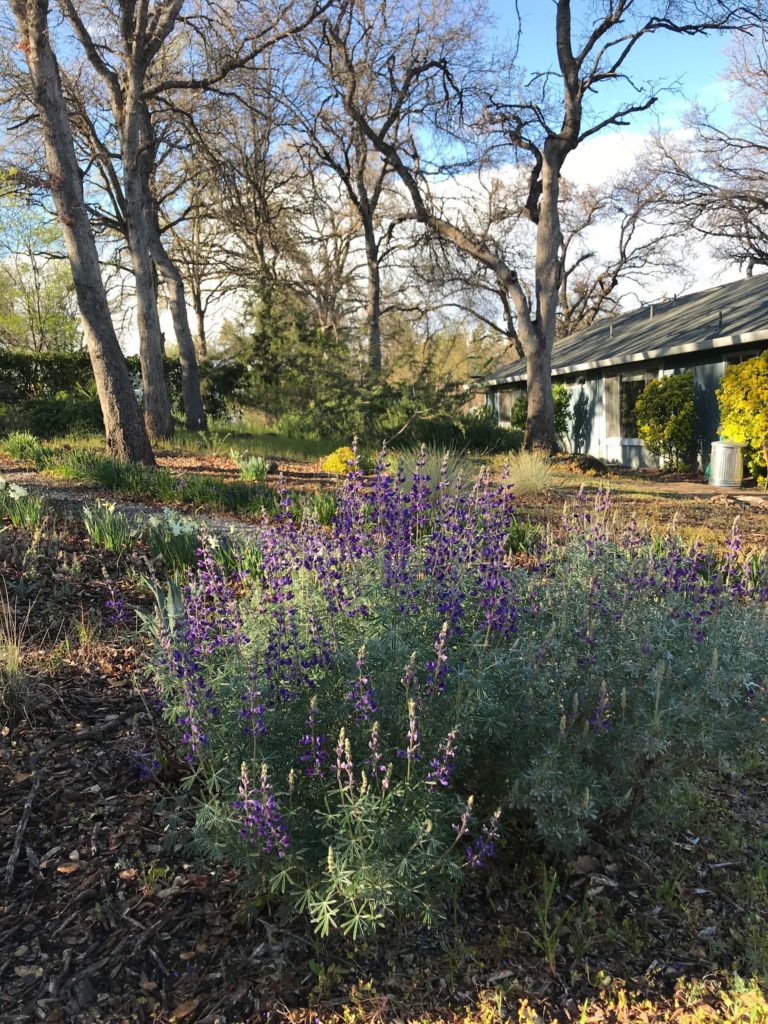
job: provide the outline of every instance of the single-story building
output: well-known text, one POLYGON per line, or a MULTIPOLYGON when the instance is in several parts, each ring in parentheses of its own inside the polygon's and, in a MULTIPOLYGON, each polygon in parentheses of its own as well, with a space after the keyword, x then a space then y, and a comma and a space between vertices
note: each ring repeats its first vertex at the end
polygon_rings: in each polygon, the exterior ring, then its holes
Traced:
MULTIPOLYGON (((711 443, 718 438, 719 414, 716 391, 727 365, 753 357, 768 348, 768 274, 763 274, 632 310, 597 323, 555 343, 553 354, 553 383, 564 383, 571 396, 572 421, 567 446, 571 451, 593 455, 608 462, 637 467, 656 464, 637 435, 634 411, 637 399, 648 380, 677 372, 693 371, 697 443, 703 465, 708 462, 711 443)), ((512 405, 526 390, 526 360, 518 360, 497 370, 485 383, 488 404, 494 408, 501 423, 508 423, 512 405)))

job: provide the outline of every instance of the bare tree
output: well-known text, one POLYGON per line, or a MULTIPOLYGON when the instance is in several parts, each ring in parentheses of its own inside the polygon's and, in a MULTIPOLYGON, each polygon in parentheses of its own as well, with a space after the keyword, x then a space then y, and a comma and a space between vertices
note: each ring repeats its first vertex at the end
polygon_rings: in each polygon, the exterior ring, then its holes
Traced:
POLYGON ((189 193, 185 216, 171 219, 168 226, 171 240, 169 250, 171 256, 182 275, 191 301, 196 326, 194 339, 198 360, 202 363, 208 356, 208 321, 210 311, 237 287, 237 279, 225 254, 225 245, 222 236, 222 222, 214 216, 213 205, 206 202, 206 193, 214 188, 208 180, 207 168, 202 167, 188 174, 189 193))
MULTIPOLYGON (((151 68, 176 25, 182 4, 180 0, 153 11, 148 0, 121 0, 116 4, 77 4, 72 0, 60 0, 60 4, 93 69, 105 86, 119 140, 124 220, 136 289, 135 298, 146 422, 150 433, 157 438, 169 438, 173 432, 171 405, 163 373, 163 340, 157 301, 155 266, 174 279, 161 255, 151 185, 156 158, 156 146, 151 115, 146 96, 147 81, 151 68), (111 23, 111 31, 104 37, 116 40, 109 46, 95 40, 85 22, 97 21, 111 23)), ((180 358, 187 382, 184 389, 185 407, 195 427, 203 417, 198 378, 194 389, 197 368, 189 326, 179 341, 180 358), (192 348, 191 358, 186 343, 192 348)), ((172 303, 176 316, 182 315, 172 303)))
POLYGON ((688 271, 685 256, 684 239, 685 231, 667 218, 654 175, 649 177, 647 163, 642 159, 632 170, 603 186, 576 190, 563 181, 562 222, 562 273, 559 300, 557 336, 567 336, 589 326, 595 321, 618 313, 634 289, 645 289, 651 284, 672 275, 684 278, 688 271), (595 245, 594 234, 597 229, 606 240, 599 246, 595 245))
POLYGON ((725 128, 701 106, 692 107, 688 117, 689 136, 656 134, 649 160, 649 177, 653 178, 659 201, 664 204, 670 220, 710 242, 714 256, 725 264, 745 266, 750 275, 756 266, 768 267, 768 42, 763 34, 757 32, 738 40, 732 48, 726 77, 731 85, 734 112, 725 128))
POLYGON ((25 57, 36 115, 44 143, 50 192, 53 198, 71 265, 86 341, 94 372, 104 420, 108 446, 117 457, 152 464, 154 460, 112 321, 100 272, 98 253, 85 204, 81 177, 62 89, 58 63, 51 44, 48 0, 12 0, 12 8, 20 36, 20 47, 25 57))
MULTIPOLYGON (((382 367, 382 269, 393 250, 393 233, 400 220, 396 194, 391 187, 392 165, 371 143, 361 128, 345 109, 343 94, 353 90, 357 104, 366 105, 375 101, 375 81, 369 73, 376 60, 369 47, 376 45, 376 38, 354 31, 354 18, 346 17, 337 23, 345 57, 341 60, 336 44, 320 25, 296 40, 302 52, 310 57, 307 78, 293 95, 283 92, 294 122, 300 129, 304 139, 301 149, 307 159, 336 176, 357 216, 364 246, 367 287, 365 315, 367 331, 367 357, 370 370, 378 374, 382 367)), ((388 138, 397 145, 401 127, 400 119, 396 116, 387 127, 388 138)))
MULTIPOLYGON (((429 161, 419 148, 415 130, 394 141, 388 136, 389 124, 420 96, 441 100, 441 87, 452 100, 452 116, 433 119, 433 126, 452 138, 469 92, 459 73, 461 63, 451 45, 449 30, 428 32, 430 23, 455 28, 457 19, 425 0, 415 5, 397 0, 349 0, 324 18, 324 28, 339 57, 339 81, 347 80, 342 100, 349 115, 398 174, 410 198, 417 219, 491 272, 514 308, 517 332, 527 361, 528 403, 526 446, 554 450, 557 446, 551 383, 551 362, 563 269, 563 236, 560 215, 560 181, 568 155, 587 139, 612 127, 627 124, 632 115, 648 110, 658 100, 658 89, 652 84, 633 82, 635 98, 590 116, 590 100, 596 90, 629 77, 624 65, 640 41, 661 31, 686 36, 743 27, 755 21, 755 5, 717 0, 664 0, 642 4, 637 0, 598 0, 578 29, 573 24, 571 0, 555 0, 555 70, 534 75, 525 83, 518 75, 507 95, 489 81, 482 112, 474 117, 473 131, 482 133, 495 160, 505 153, 528 168, 528 186, 525 209, 535 231, 533 295, 529 295, 516 265, 509 263, 486 239, 470 233, 435 200, 429 184, 429 161), (354 34, 376 36, 376 61, 370 72, 375 78, 377 103, 361 102, 354 87, 354 61, 347 40, 349 18, 355 20, 354 34)), ((461 31, 461 52, 466 52, 467 22, 461 31)))
POLYGON ((238 75, 232 97, 209 96, 204 107, 195 112, 193 134, 196 163, 207 168, 199 198, 211 222, 217 224, 216 241, 218 252, 213 266, 223 267, 245 295, 278 282, 302 297, 314 311, 318 327, 337 338, 359 300, 356 285, 359 270, 353 250, 360 231, 357 215, 333 178, 299 157, 277 84, 278 68, 271 65, 261 76, 238 75))

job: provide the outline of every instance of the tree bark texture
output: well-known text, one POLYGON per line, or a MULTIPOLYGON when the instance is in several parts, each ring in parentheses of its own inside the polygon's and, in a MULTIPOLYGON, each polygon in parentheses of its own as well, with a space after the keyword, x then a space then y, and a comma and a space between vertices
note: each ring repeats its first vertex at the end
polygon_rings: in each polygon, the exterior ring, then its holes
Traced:
POLYGON ((139 93, 142 78, 141 69, 134 65, 126 93, 120 126, 128 239, 135 284, 137 325, 139 336, 139 349, 144 399, 144 412, 147 429, 152 437, 165 439, 173 436, 173 422, 170 398, 163 372, 163 341, 158 309, 154 262, 152 256, 154 220, 150 197, 143 185, 150 175, 141 165, 150 159, 150 140, 143 129, 143 100, 139 93))
POLYGON ((365 222, 364 227, 364 234, 367 264, 367 274, 368 278, 367 289, 366 317, 368 332, 368 361, 369 369, 375 373, 381 372, 382 366, 381 331, 381 272, 378 247, 372 222, 365 222))
POLYGON ((87 347, 92 365, 104 421, 108 449, 116 458, 153 465, 154 458, 112 320, 100 269, 98 254, 84 199, 82 181, 62 90, 58 64, 50 43, 48 23, 49 0, 12 0, 12 7, 21 36, 43 137, 51 191, 69 258, 87 347))
POLYGON ((163 245, 158 229, 155 224, 152 242, 152 254, 159 273, 168 291, 170 308, 178 347, 182 376, 182 394, 187 429, 194 431, 200 431, 208 429, 201 393, 199 368, 194 342, 189 323, 184 286, 181 275, 175 263, 163 245))

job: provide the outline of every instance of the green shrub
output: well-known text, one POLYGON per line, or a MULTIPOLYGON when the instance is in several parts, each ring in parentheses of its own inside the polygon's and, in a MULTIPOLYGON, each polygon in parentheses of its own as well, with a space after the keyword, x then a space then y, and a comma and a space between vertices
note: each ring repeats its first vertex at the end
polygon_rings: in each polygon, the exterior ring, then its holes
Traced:
POLYGON ((97 432, 103 431, 103 422, 100 405, 97 398, 80 398, 59 396, 51 398, 42 398, 26 403, 22 408, 21 413, 28 428, 35 435, 42 438, 53 438, 71 434, 97 432))
POLYGON ((518 451, 522 445, 523 431, 499 426, 495 411, 489 405, 471 410, 460 418, 460 424, 462 431, 465 450, 493 453, 518 451))
POLYGON ((343 446, 338 448, 322 459, 320 465, 322 471, 329 474, 346 476, 348 474, 350 465, 354 462, 356 455, 352 448, 348 446, 343 446))
POLYGON ((720 409, 720 433, 728 439, 745 444, 745 458, 748 469, 754 477, 759 478, 767 474, 765 447, 768 443, 768 351, 759 356, 727 367, 717 393, 720 409))
POLYGON ((63 352, 34 354, 26 351, 16 351, 3 348, 0 352, 0 399, 17 403, 43 398, 54 398, 58 393, 81 394, 83 382, 92 380, 92 372, 89 357, 85 351, 70 353, 63 352))
MULTIPOLYGON (((553 394, 555 430, 561 446, 565 446, 565 441, 569 434, 572 417, 569 392, 565 385, 555 383, 552 388, 553 394)), ((524 393, 517 398, 510 411, 510 427, 520 431, 523 435, 527 427, 527 394, 524 393)))
POLYGON ((638 397, 635 409, 639 435, 650 453, 663 459, 666 466, 672 468, 690 465, 694 459, 694 441, 695 421, 693 373, 687 372, 651 380, 638 397))
POLYGON ((768 558, 742 563, 735 534, 723 562, 672 537, 657 542, 635 530, 612 532, 610 503, 604 494, 576 506, 559 547, 545 551, 534 573, 509 566, 507 549, 513 504, 509 488, 481 481, 469 494, 442 491, 432 500, 420 473, 399 487, 383 468, 369 488, 355 472, 345 481, 333 526, 297 529, 289 510, 262 533, 263 569, 253 578, 226 579, 205 554, 200 571, 160 593, 154 623, 156 673, 166 712, 196 785, 182 790, 196 805, 196 848, 204 857, 236 864, 246 891, 308 916, 322 935, 336 927, 353 937, 395 919, 440 917, 466 880, 492 861, 507 836, 516 850, 570 857, 591 837, 621 848, 628 829, 648 822, 679 835, 690 791, 713 763, 733 764, 762 750, 767 703, 764 659, 768 558))

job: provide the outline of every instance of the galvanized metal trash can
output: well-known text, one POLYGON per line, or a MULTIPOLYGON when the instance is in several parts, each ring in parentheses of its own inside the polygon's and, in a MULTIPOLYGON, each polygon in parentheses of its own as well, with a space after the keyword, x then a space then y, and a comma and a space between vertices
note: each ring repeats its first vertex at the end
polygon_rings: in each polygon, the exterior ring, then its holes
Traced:
POLYGON ((711 449, 709 484, 713 486, 727 488, 740 488, 743 477, 743 445, 737 442, 725 441, 712 442, 711 449))

